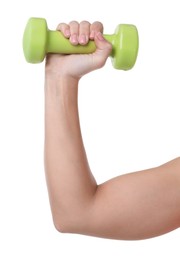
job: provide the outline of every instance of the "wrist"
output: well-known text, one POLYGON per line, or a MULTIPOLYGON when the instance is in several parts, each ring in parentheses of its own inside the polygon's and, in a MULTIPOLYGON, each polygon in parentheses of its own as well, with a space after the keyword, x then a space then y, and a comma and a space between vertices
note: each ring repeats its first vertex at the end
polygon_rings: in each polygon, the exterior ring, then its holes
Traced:
POLYGON ((64 72, 63 70, 61 71, 56 72, 56 71, 48 69, 50 68, 45 68, 45 80, 50 80, 56 82, 68 82, 70 86, 71 85, 78 85, 78 83, 80 79, 77 77, 75 77, 69 74, 64 72))
POLYGON ((73 78, 72 76, 66 75, 57 74, 52 72, 47 72, 46 70, 45 75, 45 90, 47 90, 51 91, 67 89, 67 91, 73 89, 71 88, 76 88, 78 87, 79 79, 73 78))
POLYGON ((77 106, 78 86, 78 81, 73 78, 64 76, 58 76, 58 77, 48 73, 49 74, 45 74, 45 102, 46 106, 50 108, 50 109, 54 109, 59 111, 59 109, 62 111, 66 110, 69 107, 74 106, 72 107, 77 106))
POLYGON ((58 55, 50 55, 46 61, 45 68, 45 74, 46 78, 51 79, 58 82, 59 81, 67 81, 71 84, 78 84, 79 79, 80 79, 76 74, 72 74, 72 71, 68 69, 66 64, 62 57, 60 60, 58 55), (53 62, 50 60, 53 59, 53 62))

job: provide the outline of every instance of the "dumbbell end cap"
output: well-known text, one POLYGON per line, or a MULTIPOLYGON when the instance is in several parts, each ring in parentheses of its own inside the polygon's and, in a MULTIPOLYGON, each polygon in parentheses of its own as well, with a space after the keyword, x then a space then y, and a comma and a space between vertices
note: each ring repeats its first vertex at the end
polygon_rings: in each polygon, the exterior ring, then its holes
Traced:
POLYGON ((43 61, 46 53, 47 32, 47 24, 45 19, 41 18, 30 18, 28 21, 26 26, 25 29, 23 37, 23 49, 25 58, 27 62, 32 63, 39 63, 43 61))
POLYGON ((136 61, 138 52, 139 44, 138 32, 136 26, 129 24, 120 24, 122 25, 118 25, 116 29, 115 34, 116 35, 114 44, 115 46, 115 50, 113 54, 112 52, 112 61, 114 68, 124 70, 131 70, 134 65, 136 61))

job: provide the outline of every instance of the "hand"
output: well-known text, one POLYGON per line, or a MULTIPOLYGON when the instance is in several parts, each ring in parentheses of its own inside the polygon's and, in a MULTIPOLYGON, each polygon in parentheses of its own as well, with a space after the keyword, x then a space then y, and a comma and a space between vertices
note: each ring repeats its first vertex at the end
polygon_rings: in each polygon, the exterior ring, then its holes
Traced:
POLYGON ((102 34, 103 30, 103 25, 99 22, 95 22, 91 24, 86 21, 80 23, 73 21, 68 24, 62 23, 58 25, 57 29, 63 33, 64 37, 68 38, 72 45, 76 45, 80 44, 85 46, 89 40, 94 40, 96 45, 96 51, 91 54, 75 54, 67 55, 55 54, 51 54, 47 55, 46 62, 46 73, 50 73, 58 77, 70 77, 78 80, 84 75, 94 70, 101 68, 105 63, 112 50, 111 44, 105 40, 102 34))

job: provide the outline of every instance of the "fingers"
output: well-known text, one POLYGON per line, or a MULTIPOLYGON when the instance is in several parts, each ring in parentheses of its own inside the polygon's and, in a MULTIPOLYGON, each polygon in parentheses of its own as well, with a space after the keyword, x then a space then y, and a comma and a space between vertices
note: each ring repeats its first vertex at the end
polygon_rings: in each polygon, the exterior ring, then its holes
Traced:
POLYGON ((74 21, 73 21, 69 23, 70 31, 70 41, 73 45, 77 45, 79 42, 79 37, 78 39, 79 31, 79 26, 78 22, 74 21))
POLYGON ((57 27, 56 30, 61 31, 66 38, 69 38, 71 34, 70 32, 70 28, 68 24, 64 23, 60 23, 57 27))
POLYGON ((94 61, 96 64, 97 68, 101 68, 105 63, 107 59, 112 51, 112 45, 104 38, 102 34, 103 32, 103 24, 100 22, 94 22, 91 26, 90 31, 91 31, 90 35, 90 39, 95 41, 96 46, 97 48, 94 57, 94 61))
POLYGON ((95 35, 99 32, 103 33, 103 24, 100 22, 96 22, 98 21, 94 22, 95 23, 91 24, 90 31, 90 39, 93 40, 94 40, 95 35))
POLYGON ((82 21, 79 26, 79 43, 83 45, 87 44, 89 40, 90 32, 90 23, 86 21, 82 21))
POLYGON ((74 45, 79 45, 77 44, 85 45, 87 44, 89 40, 94 40, 95 36, 98 32, 103 32, 103 27, 102 23, 98 22, 95 22, 91 24, 87 21, 83 21, 80 23, 79 23, 76 21, 72 21, 68 24, 64 23, 60 23, 57 27, 57 30, 61 31, 66 38, 69 38, 70 42, 74 45))
MULTIPOLYGON (((91 54, 93 56, 86 55, 86 61, 88 61, 89 71, 91 71, 98 68, 101 68, 105 63, 112 51, 112 45, 104 38, 102 34, 103 32, 103 25, 102 23, 97 21, 91 24, 87 21, 83 21, 79 23, 77 21, 73 21, 68 24, 64 23, 60 23, 57 28, 57 30, 61 31, 65 38, 66 37, 72 43, 70 44, 76 45, 80 44, 81 45, 85 45, 90 41, 88 40, 92 40, 94 41, 96 46, 96 50, 95 52, 91 54)), ((86 65, 87 67, 87 62, 86 65)))
POLYGON ((94 59, 94 63, 95 63, 97 68, 99 68, 103 67, 106 62, 107 58, 108 58, 112 51, 112 44, 107 41, 106 41, 101 32, 97 32, 95 35, 94 40, 97 48, 95 52, 94 59))

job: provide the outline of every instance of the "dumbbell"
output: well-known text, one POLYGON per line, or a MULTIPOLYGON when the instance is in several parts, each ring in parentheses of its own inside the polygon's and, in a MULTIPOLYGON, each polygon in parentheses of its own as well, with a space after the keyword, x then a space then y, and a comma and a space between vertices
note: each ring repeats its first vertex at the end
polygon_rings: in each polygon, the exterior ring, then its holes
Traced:
MULTIPOLYGON (((48 29, 46 20, 43 18, 30 18, 27 23, 24 33, 23 38, 23 49, 25 58, 27 62, 32 63, 39 63, 43 61, 45 57, 46 53, 76 54, 84 54, 93 53, 96 49, 94 41, 90 40, 86 46, 79 45, 75 46, 70 43, 68 39, 65 38, 61 32, 57 31, 53 31, 48 29)), ((121 24, 117 26, 114 35, 104 35, 104 38, 112 44, 112 50, 111 54, 112 62, 114 68, 123 70, 127 70, 131 69, 134 65, 136 61, 138 50, 139 41, 137 28, 133 25, 125 24, 121 24)))

